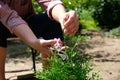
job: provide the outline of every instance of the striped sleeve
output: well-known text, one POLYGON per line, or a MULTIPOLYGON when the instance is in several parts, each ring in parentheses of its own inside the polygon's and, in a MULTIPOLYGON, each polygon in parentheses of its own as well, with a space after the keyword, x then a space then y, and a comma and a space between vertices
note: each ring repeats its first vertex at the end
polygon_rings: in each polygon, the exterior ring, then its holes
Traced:
POLYGON ((23 24, 27 24, 17 13, 16 11, 10 9, 8 5, 3 3, 0 1, 0 20, 5 27, 9 29, 10 32, 12 33, 14 29, 17 25, 23 24))
POLYGON ((51 12, 54 6, 56 6, 58 4, 63 4, 61 0, 36 0, 41 6, 44 10, 45 9, 49 17, 52 18, 51 12))

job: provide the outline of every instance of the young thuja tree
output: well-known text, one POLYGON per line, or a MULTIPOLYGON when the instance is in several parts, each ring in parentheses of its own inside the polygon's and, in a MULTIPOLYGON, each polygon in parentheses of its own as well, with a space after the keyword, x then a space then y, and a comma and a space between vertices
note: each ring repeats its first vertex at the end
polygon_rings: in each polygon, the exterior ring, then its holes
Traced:
POLYGON ((73 45, 69 46, 69 49, 65 50, 64 53, 65 54, 69 55, 67 56, 69 57, 65 60, 61 60, 63 59, 59 58, 56 51, 54 52, 53 53, 53 57, 48 59, 51 65, 43 70, 43 71, 38 70, 37 72, 36 70, 36 78, 42 80, 100 80, 100 79, 97 73, 93 73, 91 77, 90 78, 89 74, 93 69, 92 70, 91 65, 92 57, 86 54, 80 54, 78 50, 77 52, 75 49, 78 44, 79 40, 82 40, 80 39, 76 41, 76 43, 72 46, 73 45))

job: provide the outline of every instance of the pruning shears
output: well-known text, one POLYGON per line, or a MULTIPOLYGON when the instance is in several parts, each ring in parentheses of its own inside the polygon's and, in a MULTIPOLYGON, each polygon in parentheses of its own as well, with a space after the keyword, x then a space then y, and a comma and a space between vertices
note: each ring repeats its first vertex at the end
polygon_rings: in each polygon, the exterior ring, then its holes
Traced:
POLYGON ((55 47, 51 47, 50 49, 56 51, 58 56, 59 57, 64 61, 68 59, 68 56, 65 52, 65 50, 69 48, 68 46, 60 46, 59 42, 57 41, 55 45, 55 47))

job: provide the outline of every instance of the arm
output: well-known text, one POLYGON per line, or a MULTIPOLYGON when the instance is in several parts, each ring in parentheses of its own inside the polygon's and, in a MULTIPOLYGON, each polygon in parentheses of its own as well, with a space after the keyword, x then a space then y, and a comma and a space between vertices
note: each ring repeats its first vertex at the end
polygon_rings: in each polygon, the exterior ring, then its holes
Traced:
POLYGON ((64 6, 61 4, 57 5, 52 9, 52 15, 54 19, 60 23, 63 31, 66 35, 74 35, 77 31, 79 27, 79 22, 77 14, 75 11, 72 11, 66 12, 64 6))
POLYGON ((64 26, 62 26, 63 32, 67 35, 74 35, 77 31, 79 27, 78 24, 79 26, 79 22, 78 17, 75 11, 71 11, 67 12, 66 11, 64 7, 62 2, 60 1, 62 0, 37 0, 40 5, 45 9, 49 17, 57 21, 62 25, 64 26), (64 20, 64 25, 63 23, 64 20))
POLYGON ((28 26, 24 24, 20 24, 22 25, 18 25, 16 28, 15 26, 14 33, 15 34, 20 37, 23 41, 33 48, 41 52, 42 54, 42 58, 47 58, 45 57, 51 56, 51 53, 48 46, 50 46, 56 43, 56 40, 47 40, 37 39, 36 37, 28 26))
POLYGON ((11 10, 11 8, 6 4, 4 4, 1 0, 0 2, 0 19, 1 23, 3 23, 6 28, 9 29, 10 32, 12 33, 15 27, 21 24, 26 24, 27 26, 27 23, 23 20, 22 19, 20 16, 18 16, 17 12, 13 10, 11 10))
POLYGON ((8 5, 5 4, 0 1, 0 20, 4 25, 4 26, 10 30, 11 32, 12 33, 13 33, 21 39, 30 46, 44 54, 44 56, 48 56, 50 52, 48 48, 49 45, 53 45, 55 42, 55 40, 43 40, 45 41, 37 39, 36 37, 28 26, 26 22, 18 15, 16 11, 10 9, 8 5))

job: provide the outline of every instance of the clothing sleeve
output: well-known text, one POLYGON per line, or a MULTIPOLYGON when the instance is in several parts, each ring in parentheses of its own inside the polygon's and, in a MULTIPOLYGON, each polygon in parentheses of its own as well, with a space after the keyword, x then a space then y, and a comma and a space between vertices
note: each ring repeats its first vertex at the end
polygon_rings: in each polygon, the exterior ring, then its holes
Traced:
POLYGON ((0 1, 0 20, 5 27, 8 28, 11 33, 13 33, 14 28, 18 25, 23 24, 28 24, 19 16, 18 16, 17 12, 11 9, 10 8, 7 4, 4 4, 4 3, 0 1))
POLYGON ((40 5, 43 9, 45 9, 49 17, 52 18, 51 12, 54 6, 56 6, 58 4, 63 4, 61 0, 36 0, 40 5))

